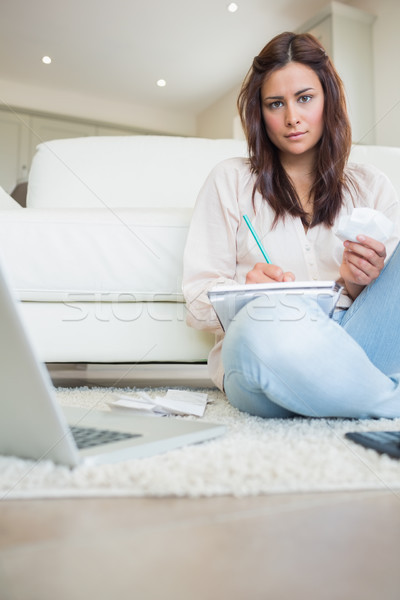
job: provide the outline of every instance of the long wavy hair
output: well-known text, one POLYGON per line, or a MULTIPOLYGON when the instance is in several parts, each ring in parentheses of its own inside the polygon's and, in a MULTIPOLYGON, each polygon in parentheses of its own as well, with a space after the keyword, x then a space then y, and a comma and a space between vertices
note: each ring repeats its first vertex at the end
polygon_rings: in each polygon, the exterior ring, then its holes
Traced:
POLYGON ((310 34, 297 34, 286 32, 273 38, 254 59, 240 91, 237 104, 243 128, 247 139, 251 171, 257 176, 252 197, 258 190, 275 212, 274 225, 281 218, 288 214, 300 217, 305 225, 312 227, 321 223, 332 226, 343 202, 343 192, 350 189, 350 181, 344 170, 351 148, 351 128, 347 112, 343 84, 331 61, 317 39, 310 34), (287 65, 290 62, 297 62, 311 68, 319 78, 324 94, 324 130, 318 145, 314 170, 315 176, 310 195, 313 200, 313 220, 309 222, 292 182, 281 164, 278 150, 268 137, 262 113, 261 88, 266 78, 273 72, 287 65))

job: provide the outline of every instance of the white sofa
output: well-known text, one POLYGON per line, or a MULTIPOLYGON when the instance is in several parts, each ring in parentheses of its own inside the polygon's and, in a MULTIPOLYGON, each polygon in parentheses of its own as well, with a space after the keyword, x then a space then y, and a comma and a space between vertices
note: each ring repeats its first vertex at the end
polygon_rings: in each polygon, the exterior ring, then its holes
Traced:
POLYGON ((49 363, 204 362, 213 341, 212 335, 194 330, 186 325, 186 312, 181 288, 183 251, 192 210, 198 191, 211 168, 222 159, 247 153, 242 141, 196 139, 162 136, 120 136, 57 140, 39 145, 29 175, 27 207, 19 210, 1 209, 0 224, 0 252, 21 303, 24 318, 42 360, 49 363))
MULTIPOLYGON (((42 360, 49 363, 93 363, 204 362, 213 343, 213 335, 193 330, 185 324, 186 310, 181 290, 182 256, 189 222, 198 191, 211 168, 222 159, 246 154, 246 143, 236 140, 213 140, 157 136, 133 136, 129 137, 100 137, 58 140, 39 145, 30 172, 26 208, 15 210, 0 199, 0 252, 21 304, 24 317, 42 360)), ((388 175, 400 194, 400 149, 374 146, 357 146, 352 149, 352 160, 374 164, 388 175)))

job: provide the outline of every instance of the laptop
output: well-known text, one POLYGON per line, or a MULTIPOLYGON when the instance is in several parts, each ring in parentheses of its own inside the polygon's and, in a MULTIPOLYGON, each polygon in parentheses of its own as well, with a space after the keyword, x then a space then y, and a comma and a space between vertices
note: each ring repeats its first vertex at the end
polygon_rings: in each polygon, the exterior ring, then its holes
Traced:
MULTIPOLYGON (((332 315, 343 287, 334 281, 294 281, 295 282, 247 284, 239 284, 228 286, 216 286, 209 291, 208 296, 222 327, 226 331, 236 314, 251 301, 260 296, 265 298, 265 307, 275 308, 275 298, 285 296, 285 306, 296 310, 296 300, 305 295, 314 296, 321 307, 328 315, 332 315)), ((252 311, 253 319, 258 319, 256 309, 252 311)))
POLYGON ((169 417, 150 417, 71 407, 61 407, 55 398, 55 391, 46 367, 37 358, 33 344, 25 330, 21 316, 19 304, 14 298, 4 270, 0 265, 0 454, 35 460, 48 460, 74 468, 82 462, 96 464, 117 462, 134 458, 147 457, 186 445, 205 441, 221 435, 225 432, 224 426, 199 421, 185 420, 169 417))

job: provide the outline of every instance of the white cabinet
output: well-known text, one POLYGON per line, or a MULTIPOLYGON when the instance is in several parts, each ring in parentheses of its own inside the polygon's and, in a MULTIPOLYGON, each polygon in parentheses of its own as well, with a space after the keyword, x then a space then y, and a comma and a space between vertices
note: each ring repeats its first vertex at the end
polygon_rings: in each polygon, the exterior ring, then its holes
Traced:
POLYGON ((9 193, 12 191, 17 181, 24 180, 27 178, 29 159, 28 145, 29 143, 29 127, 26 126, 23 115, 13 112, 0 111, 0 185, 9 193))
POLYGON ((349 112, 353 134, 353 142, 361 144, 375 144, 375 121, 372 28, 375 17, 365 11, 337 2, 330 2, 323 10, 301 26, 297 32, 309 32, 319 39, 333 62, 345 86, 349 112))

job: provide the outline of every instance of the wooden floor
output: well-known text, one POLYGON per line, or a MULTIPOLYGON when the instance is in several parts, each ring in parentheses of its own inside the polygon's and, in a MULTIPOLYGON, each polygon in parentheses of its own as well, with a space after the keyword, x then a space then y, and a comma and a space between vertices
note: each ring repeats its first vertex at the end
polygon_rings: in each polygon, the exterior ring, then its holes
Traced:
POLYGON ((0 596, 2 600, 134 600, 211 600, 215 599, 246 600, 398 600, 400 596, 400 498, 389 491, 384 493, 285 495, 239 499, 232 498, 188 499, 104 499, 4 501, 0 504, 0 596))
POLYGON ((400 596, 400 493, 388 490, 384 492, 293 494, 244 498, 222 497, 198 499, 133 499, 73 499, 17 501, 7 500, 0 501, 0 596, 2 600, 251 600, 398 600, 400 596))

